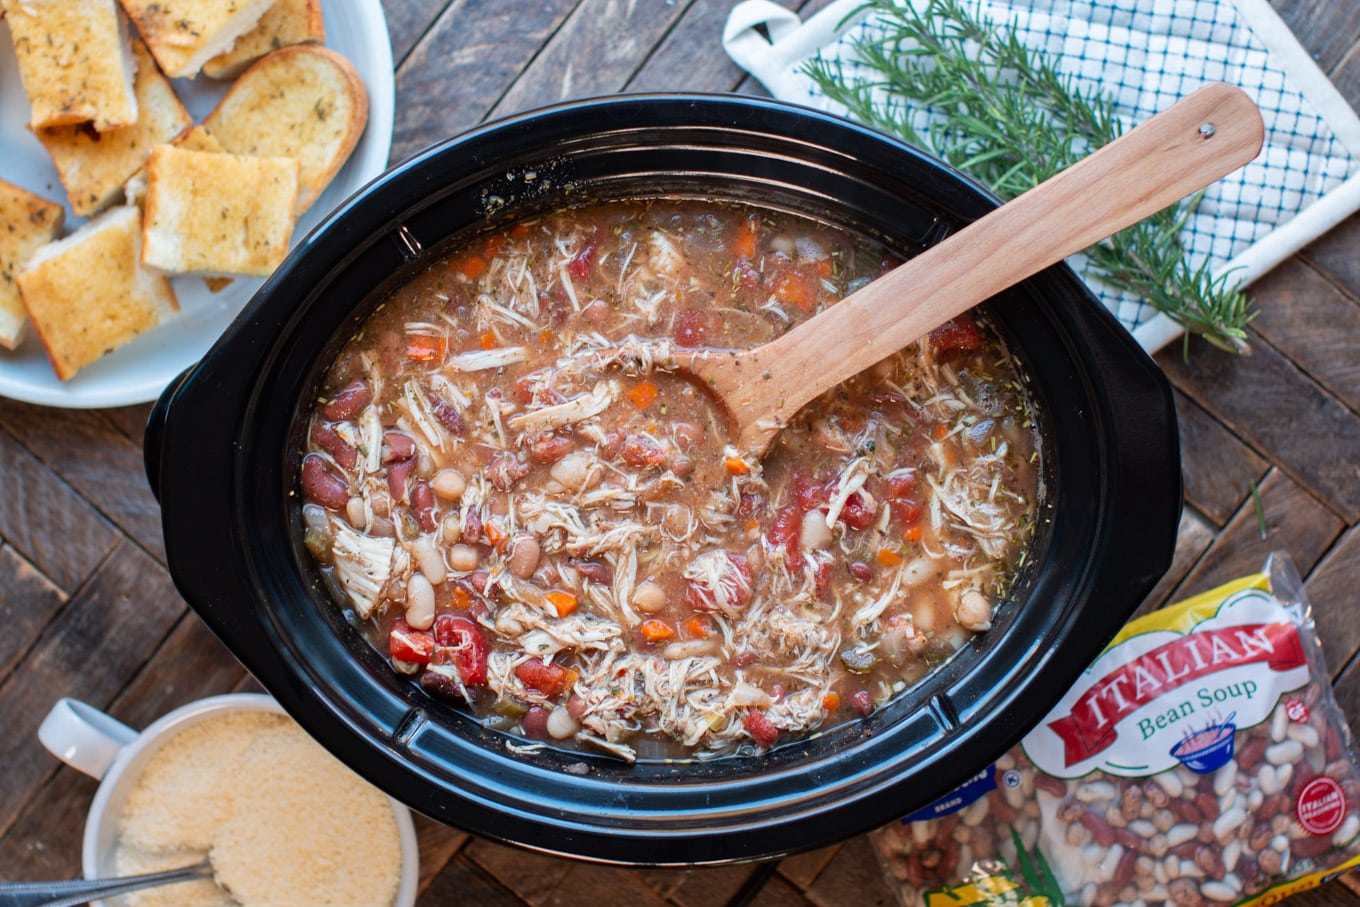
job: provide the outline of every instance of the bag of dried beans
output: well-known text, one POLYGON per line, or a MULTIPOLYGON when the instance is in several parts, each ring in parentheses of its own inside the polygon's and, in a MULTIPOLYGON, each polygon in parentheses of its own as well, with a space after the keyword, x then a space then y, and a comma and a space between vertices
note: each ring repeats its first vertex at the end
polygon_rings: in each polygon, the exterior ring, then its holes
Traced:
POLYGON ((904 907, 965 907, 969 905, 1199 907, 1269 903, 1319 884, 1360 862, 1360 773, 1346 720, 1336 705, 1301 583, 1288 558, 1276 553, 1261 572, 1130 622, 1044 720, 997 763, 930 806, 872 834, 886 875, 904 907))

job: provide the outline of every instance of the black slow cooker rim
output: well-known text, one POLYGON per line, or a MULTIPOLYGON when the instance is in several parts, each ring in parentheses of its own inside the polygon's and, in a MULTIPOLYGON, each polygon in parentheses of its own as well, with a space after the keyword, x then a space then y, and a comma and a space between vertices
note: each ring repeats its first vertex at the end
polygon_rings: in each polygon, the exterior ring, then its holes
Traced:
MULTIPOLYGON (((617 862, 656 864, 714 862, 769 856, 818 845, 888 820, 921 803, 901 789, 905 756, 893 759, 890 751, 920 722, 954 726, 946 735, 953 748, 916 772, 941 789, 974 773, 1042 716, 1031 695, 1039 679, 1071 678, 1094 656, 1169 562, 1180 498, 1169 386, 1067 268, 1051 269, 1026 284, 1043 299, 1066 297, 1076 306, 1051 319, 1081 373, 1073 375, 1089 403, 1092 438, 1100 460, 1123 465, 1091 479, 1101 498, 1122 497, 1113 476, 1142 468, 1174 505, 1144 508, 1172 528, 1139 562, 1118 569, 1122 606, 1079 620, 1075 604, 1111 576, 1106 557, 1083 563, 1077 576, 1051 577, 1046 589, 1067 599, 1061 616, 1024 656, 1032 675, 989 703, 989 717, 978 727, 967 720, 979 705, 936 697, 920 713, 869 734, 846 732, 843 753, 810 766, 774 753, 763 775, 735 780, 673 775, 648 788, 522 764, 475 744, 439 741, 464 769, 465 790, 450 791, 447 766, 421 756, 423 739, 440 731, 423 717, 429 703, 412 690, 374 692, 317 672, 271 601, 295 595, 276 525, 258 539, 262 514, 259 492, 261 465, 252 454, 264 427, 281 419, 274 376, 307 319, 316 319, 318 292, 361 253, 391 238, 390 260, 400 264, 414 237, 392 229, 438 201, 452 161, 495 168, 487 154, 501 143, 569 137, 551 144, 564 161, 600 131, 704 129, 748 138, 766 132, 795 136, 786 143, 856 164, 876 154, 898 155, 936 180, 955 207, 979 214, 995 201, 949 169, 892 139, 825 115, 773 102, 726 96, 649 96, 582 101, 493 124, 424 152, 372 183, 304 241, 199 367, 161 399, 147 445, 149 471, 164 503, 168 558, 185 597, 300 723, 369 779, 419 810, 490 836, 543 850, 617 862), (166 466, 192 448, 207 398, 227 406, 209 414, 237 445, 214 462, 234 477, 224 495, 233 518, 213 533, 191 533, 176 499, 185 482, 166 466), (1139 410, 1130 417, 1161 452, 1135 464, 1107 435, 1129 436, 1102 380, 1106 373, 1139 377, 1139 410), (209 538, 231 550, 248 574, 229 583, 209 580, 192 567, 204 559, 186 546, 209 538), (257 605, 265 616, 229 612, 230 586, 257 605), (867 753, 872 757, 862 772, 835 764, 867 753), (656 852, 659 838, 679 853, 674 860, 656 852), (1061 666, 1047 642, 1064 637, 1061 666), (659 808, 646 808, 639 798, 663 801, 659 808), (739 808, 756 793, 756 808, 739 808)), ((1110 514, 1101 511, 1081 527, 1090 539, 1110 533, 1110 514)))

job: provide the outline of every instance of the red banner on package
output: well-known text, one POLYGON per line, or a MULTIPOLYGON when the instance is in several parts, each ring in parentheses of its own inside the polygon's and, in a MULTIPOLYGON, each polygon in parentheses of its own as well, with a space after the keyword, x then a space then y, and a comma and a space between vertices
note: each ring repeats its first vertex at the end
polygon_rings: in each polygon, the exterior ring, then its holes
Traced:
POLYGON ((1118 722, 1143 706, 1178 687, 1205 676, 1239 666, 1260 663, 1279 673, 1305 665, 1305 655, 1293 624, 1253 624, 1197 632, 1162 645, 1095 681, 1073 706, 1069 714, 1047 724, 1064 742, 1065 765, 1071 766, 1097 754, 1116 742, 1118 722))

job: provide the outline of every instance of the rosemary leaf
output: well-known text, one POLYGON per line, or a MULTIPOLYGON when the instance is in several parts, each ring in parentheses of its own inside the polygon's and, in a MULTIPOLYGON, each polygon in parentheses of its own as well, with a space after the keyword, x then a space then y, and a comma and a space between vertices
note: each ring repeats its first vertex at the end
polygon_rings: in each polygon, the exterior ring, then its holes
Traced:
MULTIPOLYGON (((873 40, 857 39, 851 47, 870 77, 848 72, 839 60, 816 57, 804 67, 825 96, 841 104, 852 118, 918 145, 990 187, 1000 197, 1008 200, 1030 189, 1118 137, 1122 130, 1111 100, 1098 92, 1082 92, 1041 54, 1028 49, 1010 30, 998 28, 962 0, 927 0, 918 8, 891 0, 866 0, 858 11, 875 16, 882 29, 873 40)), ((1091 274, 1107 286, 1139 296, 1186 330, 1186 351, 1190 334, 1197 334, 1220 349, 1248 352, 1246 328, 1256 313, 1237 280, 1188 264, 1180 234, 1199 199, 1198 195, 1130 227, 1087 251, 1091 274)))

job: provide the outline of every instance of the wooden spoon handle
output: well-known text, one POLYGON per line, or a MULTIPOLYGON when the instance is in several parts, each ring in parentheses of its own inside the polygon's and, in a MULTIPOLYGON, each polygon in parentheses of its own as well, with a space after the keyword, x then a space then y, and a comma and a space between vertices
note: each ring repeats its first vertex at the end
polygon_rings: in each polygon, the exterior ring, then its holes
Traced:
POLYGON ((984 300, 1051 265, 1171 205, 1255 158, 1263 141, 1263 124, 1255 105, 1241 90, 1222 83, 1205 87, 1037 187, 992 212, 776 340, 751 352, 751 361, 706 377, 726 400, 740 429, 738 443, 743 449, 762 450, 782 422, 817 395, 865 369, 984 300))

